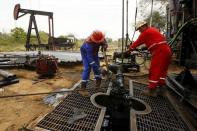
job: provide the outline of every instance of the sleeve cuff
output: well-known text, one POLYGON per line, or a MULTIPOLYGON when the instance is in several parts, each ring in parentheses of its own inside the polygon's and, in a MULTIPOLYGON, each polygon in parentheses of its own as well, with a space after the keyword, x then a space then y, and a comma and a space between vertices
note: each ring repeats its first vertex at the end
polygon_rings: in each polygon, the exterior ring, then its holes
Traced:
POLYGON ((130 46, 129 51, 133 51, 135 49, 131 47, 130 46))

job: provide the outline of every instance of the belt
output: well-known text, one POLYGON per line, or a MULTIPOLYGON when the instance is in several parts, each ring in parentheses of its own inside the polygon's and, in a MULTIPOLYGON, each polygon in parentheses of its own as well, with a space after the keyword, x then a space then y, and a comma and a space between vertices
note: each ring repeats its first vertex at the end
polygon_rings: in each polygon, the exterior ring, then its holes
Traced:
POLYGON ((162 41, 158 43, 153 43, 152 45, 148 47, 148 51, 149 50, 153 47, 157 45, 159 45, 167 43, 167 41, 162 41))

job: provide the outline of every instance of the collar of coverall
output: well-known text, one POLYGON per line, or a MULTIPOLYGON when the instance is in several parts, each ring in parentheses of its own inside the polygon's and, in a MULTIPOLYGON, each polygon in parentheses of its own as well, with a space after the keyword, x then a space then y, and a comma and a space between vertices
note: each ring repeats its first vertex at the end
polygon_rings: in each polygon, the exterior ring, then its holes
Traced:
MULTIPOLYGON (((147 26, 142 32, 139 33, 142 33, 144 32, 151 27, 147 26)), ((142 25, 142 27, 143 27, 143 26, 142 25)), ((141 28, 141 27, 140 26, 140 28, 141 28)))

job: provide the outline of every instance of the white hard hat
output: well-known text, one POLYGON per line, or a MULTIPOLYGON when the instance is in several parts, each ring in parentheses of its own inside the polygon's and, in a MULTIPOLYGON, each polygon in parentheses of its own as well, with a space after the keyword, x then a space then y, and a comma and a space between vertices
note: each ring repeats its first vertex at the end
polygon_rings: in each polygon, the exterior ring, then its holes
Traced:
POLYGON ((136 27, 136 30, 139 30, 139 28, 148 23, 145 21, 141 21, 137 22, 137 23, 135 27, 136 27))

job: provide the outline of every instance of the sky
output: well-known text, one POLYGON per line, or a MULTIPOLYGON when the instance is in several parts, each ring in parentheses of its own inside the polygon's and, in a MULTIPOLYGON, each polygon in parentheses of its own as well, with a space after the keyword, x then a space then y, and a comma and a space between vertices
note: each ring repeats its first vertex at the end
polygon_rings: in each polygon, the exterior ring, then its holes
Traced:
MULTIPOLYGON (((19 4, 22 9, 26 9, 37 10, 42 11, 53 12, 54 26, 54 31, 55 37, 62 35, 74 34, 78 38, 85 38, 95 29, 103 31, 107 35, 105 36, 113 39, 117 39, 122 37, 122 0, 0 0, 0 32, 7 33, 12 29, 16 27, 20 27, 27 31, 29 23, 29 16, 28 14, 22 17, 17 20, 14 20, 13 15, 14 5, 19 4)), ((132 36, 133 34, 133 25, 135 16, 136 2, 135 0, 128 0, 129 4, 129 14, 128 21, 129 25, 128 29, 129 31, 129 35, 132 36)), ((43 31, 48 32, 48 16, 42 16, 36 15, 36 20, 39 31, 43 31)))

